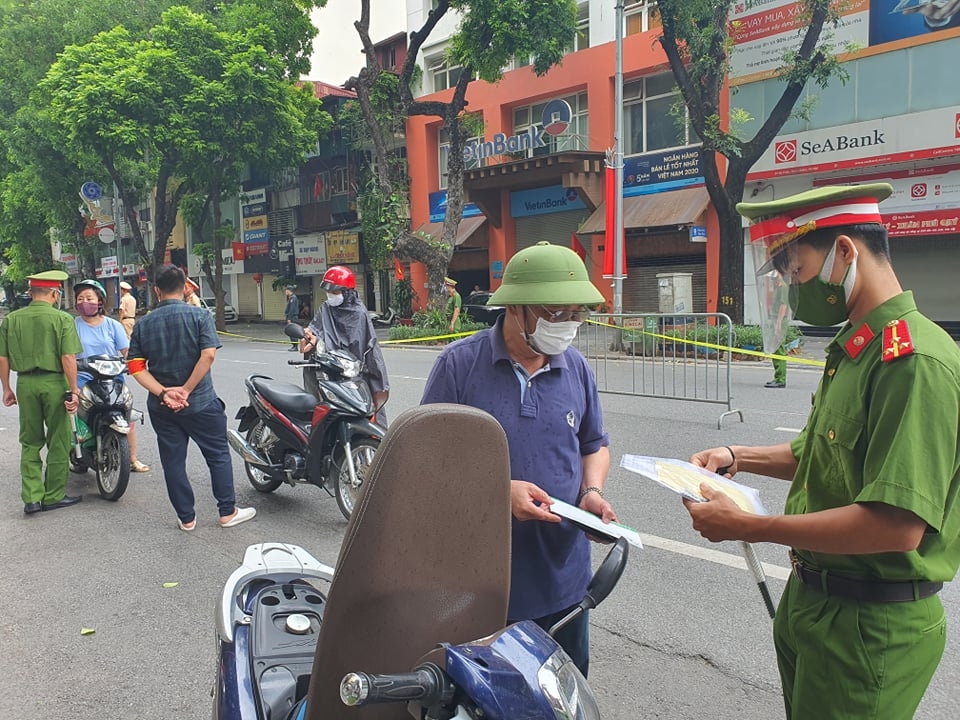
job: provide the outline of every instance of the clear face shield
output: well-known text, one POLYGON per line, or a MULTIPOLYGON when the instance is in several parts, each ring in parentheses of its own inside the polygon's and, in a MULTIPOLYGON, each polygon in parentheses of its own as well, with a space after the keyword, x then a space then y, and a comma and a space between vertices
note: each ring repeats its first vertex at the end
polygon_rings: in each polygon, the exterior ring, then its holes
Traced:
POLYGON ((791 283, 796 266, 796 243, 788 243, 771 258, 768 254, 767 246, 762 242, 752 242, 751 246, 757 271, 755 285, 757 294, 759 314, 765 353, 775 353, 784 341, 793 318, 796 305, 797 287, 791 283))

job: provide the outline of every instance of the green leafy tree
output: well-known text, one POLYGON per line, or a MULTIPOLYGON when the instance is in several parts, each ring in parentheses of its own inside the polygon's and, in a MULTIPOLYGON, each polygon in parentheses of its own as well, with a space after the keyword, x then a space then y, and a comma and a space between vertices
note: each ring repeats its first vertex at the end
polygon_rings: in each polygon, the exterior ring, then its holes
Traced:
POLYGON ((475 78, 496 83, 513 57, 530 57, 535 73, 542 75, 562 59, 575 34, 577 7, 576 0, 544 0, 539 3, 497 0, 438 0, 421 28, 411 33, 406 60, 396 84, 396 95, 383 104, 376 99, 374 91, 382 74, 369 33, 370 0, 361 0, 361 18, 355 24, 366 55, 366 66, 346 84, 357 92, 359 106, 369 134, 375 160, 374 180, 378 204, 384 216, 381 224, 389 231, 395 254, 422 262, 427 269, 431 300, 434 304, 454 251, 456 234, 463 212, 464 145, 469 134, 466 94, 469 83, 475 78), (398 198, 406 198, 407 182, 391 158, 390 127, 393 106, 406 116, 423 115, 439 117, 450 139, 446 216, 440 240, 412 233, 401 217, 387 217, 398 204, 398 198), (463 68, 450 101, 419 101, 413 95, 412 87, 417 77, 416 58, 437 24, 451 9, 459 14, 461 24, 449 41, 448 61, 463 68))
MULTIPOLYGON (((80 12, 74 0, 13 0, 0 4, 0 147, 6 150, 0 153, 0 248, 9 265, 8 274, 25 275, 51 266, 49 227, 57 228, 56 238, 83 258, 83 273, 92 275, 94 248, 98 241, 84 238, 77 193, 82 182, 90 179, 109 185, 109 178, 96 158, 74 158, 48 140, 49 134, 42 129, 43 118, 28 107, 29 96, 66 45, 87 42, 97 33, 121 24, 142 35, 159 20, 162 10, 174 3, 170 0, 105 0, 84 6, 80 12)), ((204 3, 181 1, 176 3, 200 6, 204 3)))
POLYGON ((258 16, 245 4, 224 7, 217 22, 184 8, 170 8, 147 38, 137 39, 121 26, 100 34, 82 46, 69 46, 48 72, 32 98, 38 110, 55 129, 55 138, 76 157, 95 156, 117 189, 139 254, 150 274, 161 263, 182 202, 193 195, 212 213, 213 285, 218 296, 218 314, 222 322, 222 279, 220 202, 236 192, 245 161, 269 168, 296 164, 329 123, 307 88, 299 88, 291 77, 288 48, 280 45, 266 9, 258 16), (148 248, 136 217, 136 210, 153 194, 154 247, 148 248))
POLYGON ((752 138, 742 139, 721 115, 721 105, 726 86, 731 53, 736 52, 731 34, 730 13, 735 0, 657 0, 663 31, 659 41, 666 54, 684 101, 691 125, 702 140, 705 184, 718 215, 720 229, 719 310, 728 314, 737 322, 743 321, 744 268, 741 218, 735 206, 743 197, 747 173, 763 154, 792 114, 804 112, 804 108, 794 109, 805 87, 811 81, 823 89, 834 75, 845 81, 846 75, 828 44, 832 28, 839 24, 842 4, 832 0, 800 0, 799 4, 805 20, 799 33, 800 46, 784 54, 779 76, 784 84, 781 96, 752 138), (726 160, 725 174, 721 169, 720 155, 726 160))

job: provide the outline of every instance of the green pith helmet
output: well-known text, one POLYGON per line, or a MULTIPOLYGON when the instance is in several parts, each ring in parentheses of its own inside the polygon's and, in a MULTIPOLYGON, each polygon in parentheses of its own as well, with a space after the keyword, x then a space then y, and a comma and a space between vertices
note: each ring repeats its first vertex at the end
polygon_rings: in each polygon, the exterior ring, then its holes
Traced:
POLYGON ((105 289, 101 283, 92 279, 85 279, 75 284, 73 288, 74 297, 81 291, 86 288, 92 288, 100 297, 101 301, 105 301, 106 297, 106 293, 105 289))
POLYGON ((488 300, 489 305, 596 305, 604 302, 604 297, 591 282, 585 266, 577 254, 568 248, 542 241, 517 253, 507 262, 501 285, 488 300))

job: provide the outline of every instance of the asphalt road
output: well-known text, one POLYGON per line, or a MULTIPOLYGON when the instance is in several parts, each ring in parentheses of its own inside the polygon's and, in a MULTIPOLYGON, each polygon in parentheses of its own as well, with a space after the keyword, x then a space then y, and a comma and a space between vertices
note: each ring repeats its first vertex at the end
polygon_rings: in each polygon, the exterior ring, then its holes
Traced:
MULTIPOLYGON (((68 492, 82 494, 85 502, 74 508, 24 518, 19 494, 16 408, 0 408, 0 471, 7 480, 0 494, 0 563, 5 590, 0 618, 0 718, 35 720, 55 716, 66 720, 207 717, 215 668, 213 608, 222 585, 250 543, 273 540, 297 543, 331 565, 336 559, 345 525, 334 500, 315 487, 283 487, 268 497, 251 490, 240 462, 234 468, 239 503, 256 505, 259 516, 252 522, 227 530, 216 527, 216 509, 202 457, 192 448, 188 464, 197 494, 198 529, 189 535, 178 530, 163 484, 150 422, 139 429, 140 458, 152 466, 150 473, 133 476, 130 489, 118 504, 100 500, 92 476, 72 476, 68 492)), ((783 717, 769 618, 735 544, 710 545, 691 530, 687 514, 675 496, 617 467, 611 473, 607 494, 623 521, 643 532, 646 548, 633 554, 619 587, 593 615, 591 681, 605 719, 622 720, 641 718, 759 720, 783 717)), ((785 391, 761 388, 772 374, 768 363, 741 363, 733 368, 735 406, 744 411, 744 423, 729 419, 717 430, 717 405, 609 395, 602 397, 615 465, 623 453, 686 457, 702 447, 746 442, 767 443, 787 441, 802 424, 818 377, 817 370, 791 366, 785 391)), ((297 381, 300 373, 288 367, 286 344, 265 345, 227 337, 214 367, 215 383, 231 417, 245 401, 244 376, 256 372, 297 381)), ((391 417, 417 404, 436 350, 387 348, 385 352, 392 382, 391 417)), ((955 716, 955 689, 960 683, 960 641, 955 632, 917 718, 932 720, 955 716)), ((776 599, 788 570, 783 548, 759 546, 776 599)), ((759 488, 768 510, 781 510, 787 485, 767 478, 737 477, 759 488)), ((957 621, 960 593, 954 584, 942 592, 952 626, 957 621)), ((144 392, 133 382, 140 407, 144 392)), ((259 332, 280 339, 276 328, 259 332)))

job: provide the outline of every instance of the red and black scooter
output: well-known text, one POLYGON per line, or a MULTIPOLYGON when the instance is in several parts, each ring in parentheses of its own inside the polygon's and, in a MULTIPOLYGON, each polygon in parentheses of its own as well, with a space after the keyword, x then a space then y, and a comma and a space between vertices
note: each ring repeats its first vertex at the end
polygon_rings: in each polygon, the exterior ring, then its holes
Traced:
MULTIPOLYGON (((362 375, 363 363, 345 350, 326 350, 321 342, 307 360, 291 360, 287 363, 317 371, 319 399, 298 386, 261 375, 252 375, 245 379, 250 404, 240 409, 236 417, 240 422, 238 430, 228 430, 228 439, 232 448, 243 460, 249 481, 257 491, 271 493, 283 484, 309 483, 322 488, 335 497, 342 513, 348 520, 360 496, 365 476, 383 437, 384 430, 375 421, 376 408, 369 388, 362 375)), ((293 338, 303 337, 303 328, 291 322, 284 330, 293 338)))

